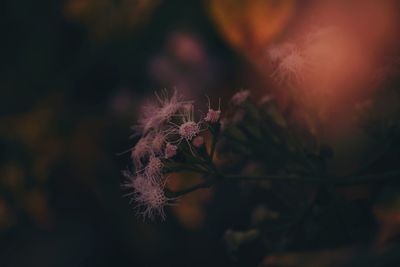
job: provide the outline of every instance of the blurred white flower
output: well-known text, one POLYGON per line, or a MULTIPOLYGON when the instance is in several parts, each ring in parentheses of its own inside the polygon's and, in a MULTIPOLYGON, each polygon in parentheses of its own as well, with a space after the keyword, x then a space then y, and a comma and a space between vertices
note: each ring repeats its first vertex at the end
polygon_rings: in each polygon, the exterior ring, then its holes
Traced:
POLYGON ((278 82, 288 81, 289 82, 295 82, 300 81, 304 78, 304 73, 306 70, 306 60, 299 50, 293 50, 284 57, 276 67, 275 71, 273 73, 273 77, 275 77, 278 82))
POLYGON ((294 44, 288 42, 281 45, 272 45, 267 49, 267 53, 269 60, 270 58, 271 63, 276 63, 280 61, 293 51, 297 48, 296 47, 294 44))

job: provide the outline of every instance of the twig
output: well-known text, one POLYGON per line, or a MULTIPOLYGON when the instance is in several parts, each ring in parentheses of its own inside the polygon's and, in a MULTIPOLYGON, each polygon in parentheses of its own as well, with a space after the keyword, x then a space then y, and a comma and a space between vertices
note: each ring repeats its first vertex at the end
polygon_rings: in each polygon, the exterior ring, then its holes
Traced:
POLYGON ((213 184, 214 183, 210 180, 211 181, 206 181, 187 188, 179 191, 170 191, 166 192, 169 198, 170 197, 174 198, 190 193, 199 189, 210 188, 213 184))
POLYGON ((354 185, 368 183, 377 182, 381 182, 393 179, 400 179, 400 171, 397 170, 384 173, 367 175, 359 176, 346 176, 339 178, 330 177, 327 179, 322 179, 317 177, 301 176, 293 175, 279 176, 281 175, 273 176, 248 176, 232 175, 228 175, 224 176, 225 180, 229 180, 233 181, 237 180, 250 181, 274 180, 275 181, 294 181, 306 183, 318 183, 335 185, 339 186, 354 185))

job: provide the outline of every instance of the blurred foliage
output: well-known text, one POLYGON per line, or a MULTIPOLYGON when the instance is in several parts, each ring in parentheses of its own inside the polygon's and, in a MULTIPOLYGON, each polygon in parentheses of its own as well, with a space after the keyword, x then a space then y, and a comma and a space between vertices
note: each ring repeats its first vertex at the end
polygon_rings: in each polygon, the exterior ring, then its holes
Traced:
MULTIPOLYGON (((242 166, 254 161, 263 163, 259 167, 244 168, 243 175, 258 175, 266 173, 279 176, 267 185, 255 182, 251 188, 246 188, 244 198, 255 198, 252 203, 252 212, 247 217, 252 219, 247 228, 234 231, 230 230, 226 231, 227 245, 238 265, 244 265, 251 260, 257 259, 265 266, 398 266, 399 258, 393 255, 398 254, 399 228, 399 148, 397 143, 400 138, 398 129, 400 121, 397 107, 379 108, 379 104, 383 105, 389 101, 376 98, 362 113, 365 117, 359 121, 365 122, 364 129, 382 143, 378 153, 372 156, 372 160, 343 179, 343 183, 321 184, 305 184, 301 182, 301 175, 314 177, 318 179, 334 181, 342 177, 330 175, 327 169, 326 161, 334 155, 332 150, 318 141, 318 137, 311 132, 297 132, 296 129, 287 130, 290 124, 275 111, 271 103, 263 104, 267 109, 259 109, 268 113, 262 114, 250 104, 244 106, 246 111, 240 116, 240 120, 225 129, 228 135, 236 144, 226 144, 226 151, 238 149, 243 157, 229 158, 225 161, 226 167, 233 166, 232 172, 239 172, 242 166), (298 181, 289 182, 279 175, 298 174, 298 181), (264 248, 250 258, 249 248, 264 248), (351 184, 352 178, 362 175, 356 180, 356 185, 351 184), (259 190, 260 197, 256 198, 253 194, 259 190), (268 125, 268 131, 262 131, 268 125), (262 258, 265 252, 269 255, 262 258), (363 174, 366 180, 362 181, 363 174)), ((394 98, 399 97, 397 93, 388 95, 394 98)))
POLYGON ((129 34, 138 26, 148 22, 154 9, 160 4, 161 0, 139 0, 133 1, 125 0, 121 1, 109 0, 68 0, 65 5, 64 13, 67 18, 84 24, 90 34, 95 38, 99 38, 103 39, 117 33, 129 34))

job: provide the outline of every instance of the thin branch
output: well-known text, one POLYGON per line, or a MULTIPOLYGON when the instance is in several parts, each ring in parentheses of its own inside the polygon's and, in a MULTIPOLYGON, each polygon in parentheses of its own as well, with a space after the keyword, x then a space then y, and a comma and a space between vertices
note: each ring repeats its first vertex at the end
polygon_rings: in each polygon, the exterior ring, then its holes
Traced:
POLYGON ((400 179, 400 171, 397 170, 384 173, 367 175, 357 176, 350 176, 338 178, 330 177, 327 179, 323 179, 316 177, 303 176, 291 175, 282 176, 278 175, 276 176, 251 176, 229 175, 223 176, 224 180, 237 181, 237 180, 248 181, 295 181, 305 183, 318 183, 336 185, 338 186, 353 185, 376 182, 381 182, 394 179, 400 179))
POLYGON ((323 183, 327 181, 319 178, 307 177, 300 176, 294 175, 288 175, 284 176, 284 175, 262 176, 251 176, 231 175, 226 175, 221 178, 225 181, 239 181, 237 180, 246 181, 295 181, 309 183, 323 183))
POLYGON ((184 172, 192 172, 201 174, 205 175, 209 173, 207 172, 209 171, 197 168, 185 167, 181 167, 179 168, 169 169, 165 172, 167 173, 171 173, 184 172))
POLYGON ((210 188, 213 184, 213 182, 211 181, 205 181, 207 182, 200 183, 182 190, 178 191, 168 191, 167 193, 168 197, 176 198, 177 197, 190 193, 199 189, 210 188))
MULTIPOLYGON (((310 183, 314 184, 317 183, 340 186, 361 184, 373 182, 381 182, 386 181, 389 179, 400 179, 400 171, 394 171, 385 173, 361 176, 345 177, 338 179, 324 179, 312 177, 300 176, 293 175, 283 176, 275 175, 277 176, 251 176, 229 175, 214 177, 220 179, 223 181, 231 181, 229 182, 238 181, 292 181, 304 183, 310 183)), ((210 188, 214 183, 214 179, 208 179, 207 181, 200 183, 182 190, 173 192, 169 191, 166 192, 168 196, 173 198, 181 196, 190 193, 199 189, 210 188)))
POLYGON ((400 170, 396 170, 394 171, 390 171, 382 173, 365 175, 353 176, 344 177, 339 179, 333 180, 332 182, 337 185, 354 185, 367 183, 380 182, 398 179, 400 182, 400 170))
POLYGON ((216 145, 218 137, 218 135, 214 133, 211 135, 213 136, 210 150, 210 156, 212 162, 214 157, 216 145))

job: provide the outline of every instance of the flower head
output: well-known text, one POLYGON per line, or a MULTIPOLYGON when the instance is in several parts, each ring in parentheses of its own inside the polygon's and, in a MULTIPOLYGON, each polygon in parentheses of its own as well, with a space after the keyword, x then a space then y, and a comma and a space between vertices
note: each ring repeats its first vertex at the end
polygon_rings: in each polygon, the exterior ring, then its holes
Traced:
POLYGON ((139 118, 139 124, 133 129, 139 130, 142 134, 146 134, 151 130, 159 130, 163 123, 168 122, 174 115, 182 106, 184 102, 180 98, 178 95, 177 90, 175 90, 172 96, 168 98, 168 94, 164 90, 163 95, 156 94, 158 102, 154 103, 148 103, 142 107, 141 114, 139 118))
POLYGON ((164 145, 166 141, 165 139, 166 139, 164 134, 160 132, 158 132, 152 136, 151 143, 151 148, 154 153, 159 154, 161 153, 164 145))
POLYGON ((215 123, 219 121, 221 113, 220 106, 220 99, 219 101, 219 105, 218 110, 215 110, 211 108, 210 100, 208 97, 208 111, 205 118, 204 117, 204 121, 212 123, 215 123))
POLYGON ((163 164, 159 157, 151 156, 149 159, 147 166, 145 168, 144 173, 146 177, 150 180, 154 182, 158 182, 162 177, 162 172, 163 164))
POLYGON ((144 218, 148 218, 152 219, 158 215, 163 219, 165 218, 164 208, 168 203, 170 199, 166 197, 164 192, 161 186, 153 184, 149 182, 144 182, 139 189, 135 199, 138 204, 138 207, 142 207, 143 209, 141 213, 144 218))
POLYGON ((194 108, 193 104, 187 104, 182 108, 182 112, 179 114, 180 122, 177 123, 171 122, 172 127, 166 130, 166 134, 171 135, 169 134, 177 136, 177 139, 172 141, 175 142, 180 143, 182 140, 191 141, 194 137, 200 133, 200 122, 195 122, 194 119, 194 114, 193 110, 194 108))
POLYGON ((154 183, 142 175, 133 176, 129 171, 123 172, 124 176, 128 178, 128 182, 124 184, 124 187, 134 190, 129 194, 136 203, 136 207, 139 214, 143 216, 144 219, 148 218, 153 220, 155 216, 160 216, 163 220, 165 217, 164 207, 169 204, 172 199, 165 196, 164 189, 164 183, 154 183))
POLYGON ((196 137, 192 140, 192 144, 197 148, 201 147, 204 143, 204 138, 202 136, 198 136, 196 137))
POLYGON ((211 123, 215 123, 218 122, 218 121, 220 117, 221 112, 222 111, 218 110, 209 109, 205 118, 203 119, 206 121, 211 123))
POLYGON ((167 143, 164 151, 164 155, 166 159, 167 159, 174 157, 177 153, 178 146, 177 148, 177 146, 170 143, 167 143))
POLYGON ((149 141, 147 137, 142 137, 131 150, 131 157, 136 168, 139 168, 143 166, 142 160, 151 153, 151 151, 148 140, 149 141))
POLYGON ((193 121, 188 121, 179 126, 179 135, 183 138, 188 141, 192 140, 192 138, 196 136, 200 131, 200 127, 199 127, 198 123, 197 123, 193 121))

